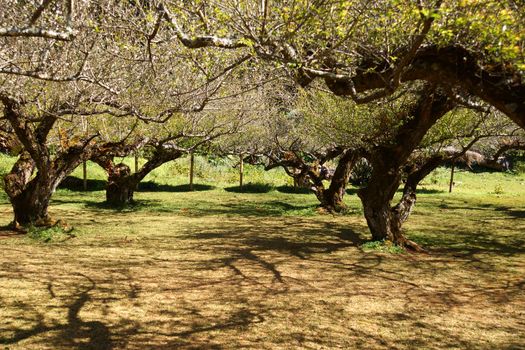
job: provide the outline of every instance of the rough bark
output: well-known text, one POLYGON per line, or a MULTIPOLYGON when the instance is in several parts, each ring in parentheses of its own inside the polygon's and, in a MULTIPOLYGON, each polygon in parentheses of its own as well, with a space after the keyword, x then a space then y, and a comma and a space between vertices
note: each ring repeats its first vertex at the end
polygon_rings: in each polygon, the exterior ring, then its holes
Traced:
MULTIPOLYGON (((499 110, 523 128, 525 128, 525 83, 521 81, 519 72, 514 71, 504 64, 497 63, 481 65, 481 60, 462 46, 449 46, 443 47, 429 46, 419 49, 412 61, 400 76, 401 82, 421 80, 437 84, 450 90, 457 90, 478 97, 499 110)), ((356 92, 363 92, 375 89, 387 88, 389 77, 393 74, 393 70, 385 62, 385 66, 367 67, 354 77, 345 77, 339 78, 329 77, 325 78, 327 85, 334 94, 346 96, 356 92)))
POLYGON ((282 154, 273 154, 267 155, 271 163, 265 166, 265 170, 269 170, 280 166, 284 169, 286 173, 294 179, 294 188, 300 187, 305 188, 309 188, 316 196, 320 203, 320 207, 325 209, 329 212, 340 212, 346 208, 343 199, 352 168, 359 157, 360 151, 351 149, 345 149, 341 147, 334 147, 321 154, 311 155, 316 160, 312 162, 306 161, 293 152, 282 152, 282 154), (337 166, 333 173, 323 164, 339 156, 341 156, 337 166), (324 180, 330 180, 330 184, 328 188, 325 187, 324 180))
POLYGON ((320 188, 320 192, 318 196, 322 207, 331 212, 340 212, 346 209, 343 199, 348 184, 351 171, 354 165, 359 158, 359 153, 354 150, 346 150, 341 157, 335 170, 328 188, 324 190, 324 187, 320 188))
POLYGON ((425 134, 436 121, 453 107, 452 103, 444 96, 434 90, 425 92, 419 100, 406 111, 407 115, 399 116, 407 121, 397 131, 392 142, 377 146, 368 152, 367 158, 373 169, 367 186, 357 192, 362 202, 365 216, 373 240, 388 240, 400 246, 419 251, 423 250, 417 244, 407 239, 403 234, 401 229, 402 225, 408 218, 416 201, 415 186, 408 186, 400 202, 395 207, 391 207, 391 202, 401 182, 401 169, 407 162, 414 149, 418 146, 425 134))
POLYGON ((125 164, 121 163, 114 166, 108 173, 108 182, 106 190, 106 199, 107 203, 113 206, 123 206, 133 202, 133 197, 137 184, 132 180, 130 168, 125 164))
POLYGON ((25 226, 32 224, 42 226, 54 223, 48 215, 49 203, 52 195, 59 183, 68 175, 84 160, 89 156, 92 138, 84 139, 75 144, 66 144, 52 157, 46 144, 47 136, 57 120, 56 116, 50 115, 44 115, 36 126, 27 122, 30 118, 25 115, 20 102, 5 95, 1 95, 0 98, 4 106, 4 115, 12 127, 23 148, 18 160, 4 179, 6 192, 13 207, 14 215, 13 224, 16 228, 20 225, 25 226), (35 170, 36 174, 32 177, 35 170))
POLYGON ((108 173, 108 183, 106 189, 106 200, 109 205, 119 207, 127 205, 134 202, 134 193, 140 183, 149 173, 163 164, 181 157, 184 152, 178 149, 173 149, 167 148, 162 144, 156 146, 152 155, 148 161, 137 171, 133 173, 127 165, 122 163, 118 164, 114 164, 113 160, 116 153, 122 156, 122 152, 132 151, 132 148, 123 149, 127 146, 118 146, 112 143, 112 147, 102 147, 92 156, 92 160, 101 166, 108 173))

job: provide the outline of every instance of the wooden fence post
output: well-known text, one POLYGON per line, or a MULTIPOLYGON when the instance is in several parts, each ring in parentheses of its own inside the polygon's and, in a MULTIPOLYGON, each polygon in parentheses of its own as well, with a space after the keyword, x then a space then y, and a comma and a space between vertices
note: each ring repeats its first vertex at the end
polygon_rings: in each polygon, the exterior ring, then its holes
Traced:
POLYGON ((452 165, 451 169, 451 173, 449 185, 449 193, 451 193, 454 185, 454 176, 455 166, 455 162, 453 162, 452 165))
POLYGON ((192 191, 194 190, 193 182, 194 178, 194 154, 192 151, 190 154, 190 165, 189 184, 189 190, 192 191))
POLYGON ((83 190, 86 191, 87 191, 87 162, 85 161, 83 161, 83 190))
POLYGON ((241 152, 239 156, 240 157, 239 168, 239 186, 242 190, 243 184, 243 174, 244 168, 243 159, 243 155, 241 152))

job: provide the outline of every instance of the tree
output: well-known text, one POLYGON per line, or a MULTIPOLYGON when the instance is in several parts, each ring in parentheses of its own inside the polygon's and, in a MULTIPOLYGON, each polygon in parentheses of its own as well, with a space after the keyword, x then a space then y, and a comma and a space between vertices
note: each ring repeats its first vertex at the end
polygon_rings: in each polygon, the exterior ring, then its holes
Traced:
POLYGON ((68 107, 55 106, 38 117, 38 124, 34 126, 26 122, 31 119, 27 106, 22 102, 5 94, 0 93, 0 100, 4 106, 4 116, 10 123, 24 148, 18 160, 5 178, 5 188, 14 210, 14 225, 26 225, 32 223, 43 225, 51 225, 51 220, 48 215, 49 202, 52 194, 60 182, 79 165, 82 161, 87 159, 92 148, 92 141, 95 136, 80 139, 64 144, 53 157, 46 143, 49 133, 60 116, 71 113, 68 107), (39 171, 32 177, 35 168, 39 171))
POLYGON ((118 142, 109 142, 99 145, 91 155, 91 159, 102 167, 108 174, 108 183, 106 189, 106 200, 108 204, 115 206, 123 206, 133 202, 133 194, 138 185, 151 171, 168 162, 179 158, 186 154, 206 147, 217 138, 227 134, 235 133, 242 123, 242 112, 233 116, 229 115, 218 115, 214 113, 199 112, 191 114, 184 114, 149 129, 143 125, 139 128, 140 132, 134 140, 129 138, 118 142), (134 172, 124 163, 114 163, 114 157, 126 157, 139 149, 146 155, 147 162, 134 172))
POLYGON ((525 71, 523 24, 523 6, 518 2, 482 1, 432 1, 424 6, 422 2, 404 1, 377 1, 371 6, 368 1, 305 1, 282 1, 278 3, 246 1, 240 7, 234 2, 227 1, 219 7, 212 2, 185 2, 183 7, 176 1, 165 3, 158 8, 182 44, 190 48, 214 47, 224 49, 250 48, 253 54, 264 59, 285 64, 302 86, 307 85, 317 78, 323 79, 330 90, 337 95, 348 96, 358 103, 367 103, 390 95, 409 81, 425 81, 438 84, 452 98, 468 104, 471 97, 476 97, 494 106, 519 125, 525 128, 525 88, 522 77, 525 71), (206 18, 197 15, 202 8, 206 9, 206 18), (207 35, 198 34, 204 27, 207 35), (484 24, 492 23, 490 30, 484 24))
POLYGON ((188 48, 212 47, 224 50, 250 49, 252 55, 284 65, 300 85, 307 86, 317 79, 324 80, 326 87, 335 95, 350 97, 357 104, 368 104, 391 98, 395 99, 416 84, 426 83, 432 86, 432 93, 424 88, 408 109, 409 113, 400 113, 401 127, 392 129, 398 149, 382 144, 371 150, 367 156, 373 167, 371 183, 359 192, 374 239, 388 239, 403 245, 417 247, 404 238, 392 222, 399 221, 390 211, 389 204, 399 183, 400 174, 396 170, 408 157, 436 121, 456 104, 477 108, 483 105, 480 101, 495 107, 525 129, 525 86, 522 79, 525 71, 523 24, 523 6, 515 2, 483 1, 432 1, 427 3, 407 1, 378 1, 371 4, 367 1, 306 1, 282 1, 278 3, 246 1, 241 5, 228 1, 218 7, 212 2, 186 2, 186 7, 176 7, 177 2, 166 2, 159 9, 180 42, 188 48), (204 19, 198 15, 198 7, 204 8, 209 15, 204 19), (387 171, 393 171, 391 176, 381 176, 387 171), (483 23, 492 23, 489 30, 483 23), (203 28, 207 33, 201 36, 203 28))
POLYGON ((29 2, 13 4, 4 4, 3 8, 4 12, 3 19, 11 21, 11 26, 0 26, 0 37, 39 37, 47 39, 66 41, 72 40, 76 33, 73 27, 73 19, 75 15, 74 0, 57 1, 45 0, 35 6, 29 2), (63 27, 56 31, 55 27, 63 27), (25 16, 30 13, 29 19, 25 16), (20 25, 23 23, 27 25, 20 25))
MULTIPOLYGON (((47 213, 51 196, 58 183, 83 161, 91 157, 96 139, 112 120, 130 118, 161 124, 177 114, 200 112, 220 88, 233 69, 247 61, 245 57, 238 57, 234 52, 214 62, 206 61, 206 52, 184 52, 169 42, 152 42, 151 33, 155 31, 156 21, 150 19, 147 12, 139 10, 132 4, 121 3, 117 7, 111 4, 91 2, 64 14, 72 17, 72 23, 82 22, 82 27, 75 28, 75 35, 67 40, 45 34, 35 35, 6 35, 0 35, 0 46, 2 53, 0 60, 0 101, 3 105, 2 116, 10 124, 23 148, 20 158, 6 178, 6 188, 15 212, 15 225, 42 224, 47 225, 53 222, 47 213), (76 127, 78 120, 93 119, 89 128, 76 127), (155 54, 146 48, 156 46, 155 54), (66 138, 60 135, 66 129, 66 138)), ((59 14, 62 8, 62 2, 44 1, 39 21, 49 28, 62 24, 59 14)), ((26 14, 34 14, 30 4, 18 3, 8 9, 14 14, 11 20, 24 23, 26 14)), ((136 122, 127 120, 127 130, 132 129, 136 122)), ((73 2, 65 1, 65 8, 73 2)), ((71 28, 67 20, 64 28, 71 28)), ((126 137, 132 133, 120 135, 126 137)))

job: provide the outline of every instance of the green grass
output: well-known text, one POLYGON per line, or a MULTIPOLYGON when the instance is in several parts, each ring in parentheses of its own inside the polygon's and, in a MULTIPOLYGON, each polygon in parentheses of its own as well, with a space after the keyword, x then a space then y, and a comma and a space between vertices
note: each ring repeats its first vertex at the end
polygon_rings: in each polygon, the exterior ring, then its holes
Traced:
POLYGON ((365 252, 378 252, 396 254, 403 254, 407 252, 403 249, 403 248, 393 244, 389 241, 372 241, 364 243, 359 247, 365 252))
MULTIPOLYGON (((147 179, 146 186, 136 194, 136 205, 118 210, 104 206, 104 191, 75 191, 60 189, 54 194, 49 213, 74 227, 72 231, 54 228, 21 235, 5 230, 0 232, 0 348, 12 349, 294 349, 520 349, 525 343, 523 328, 525 257, 525 177, 520 175, 456 172, 457 187, 448 194, 448 169, 439 169, 422 184, 415 210, 405 226, 408 237, 427 248, 431 254, 399 254, 395 248, 368 242, 369 235, 356 194, 347 195, 348 213, 336 216, 318 213, 314 194, 293 192, 290 182, 282 172, 265 173, 253 166, 246 174, 247 191, 227 191, 237 185, 237 170, 220 163, 218 169, 201 159, 197 191, 187 192, 186 160, 166 165, 147 179)), ((7 225, 12 215, 6 196, 0 197, 0 225, 7 225)), ((88 172, 92 180, 102 181, 105 175, 90 164, 88 172)), ((8 160, 0 158, 0 165, 7 166, 8 160)))

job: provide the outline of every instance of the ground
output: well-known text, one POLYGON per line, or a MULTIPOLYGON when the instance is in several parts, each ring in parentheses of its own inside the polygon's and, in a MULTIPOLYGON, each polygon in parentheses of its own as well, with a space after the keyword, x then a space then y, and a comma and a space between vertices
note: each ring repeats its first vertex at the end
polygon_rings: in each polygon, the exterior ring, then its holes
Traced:
MULTIPOLYGON (((364 249, 363 245, 369 237, 359 204, 352 190, 348 196, 349 212, 345 215, 335 216, 317 213, 314 195, 273 190, 265 193, 241 193, 233 189, 198 187, 201 191, 185 192, 183 187, 167 185, 136 193, 138 204, 132 208, 116 211, 103 206, 104 193, 60 190, 54 196, 51 213, 74 227, 70 233, 40 232, 39 239, 2 231, 0 237, 0 349, 443 349, 523 349, 525 345, 525 177, 500 174, 457 174, 458 185, 452 194, 447 193, 446 170, 440 170, 423 185, 415 213, 407 223, 407 235, 430 250, 430 254, 398 254, 364 249)), ((11 218, 11 210, 4 196, 0 205, 0 225, 6 225, 11 218)))

